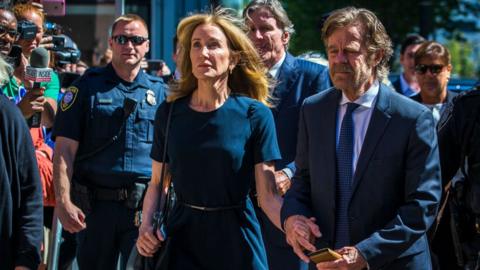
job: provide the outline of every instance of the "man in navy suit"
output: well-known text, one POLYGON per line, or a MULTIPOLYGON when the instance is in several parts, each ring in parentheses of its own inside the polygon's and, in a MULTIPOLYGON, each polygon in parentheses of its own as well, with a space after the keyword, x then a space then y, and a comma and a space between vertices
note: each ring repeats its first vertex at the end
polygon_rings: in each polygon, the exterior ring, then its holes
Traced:
POLYGON ((306 99, 300 112, 299 129, 296 163, 297 169, 290 189, 285 196, 281 216, 288 242, 299 257, 308 262, 304 249, 311 251, 324 247, 333 248, 343 256, 337 260, 309 265, 313 269, 403 269, 431 269, 428 242, 425 233, 434 220, 441 194, 440 169, 436 133, 432 115, 427 108, 392 91, 380 82, 388 73, 388 61, 392 54, 391 41, 379 19, 369 10, 350 7, 334 11, 324 24, 322 34, 327 50, 330 74, 334 87, 306 99))
POLYGON ((420 87, 417 80, 416 76, 415 67, 415 62, 414 60, 416 52, 422 43, 426 41, 423 37, 417 34, 409 34, 401 44, 400 57, 400 63, 402 67, 403 71, 400 75, 397 80, 393 81, 392 84, 393 88, 399 93, 406 96, 412 96, 416 94, 420 91, 420 87))
MULTIPOLYGON (((293 25, 278 0, 255 0, 250 2, 243 12, 243 16, 249 29, 248 35, 257 49, 270 75, 276 82, 272 92, 274 106, 272 110, 275 121, 278 141, 282 157, 283 158, 275 163, 277 187, 282 195, 290 186, 290 180, 295 170, 294 160, 295 156, 298 128, 299 109, 305 98, 329 87, 330 84, 326 67, 304 60, 295 57, 287 52, 287 47, 294 30, 293 25)), ((293 252, 291 247, 287 245, 284 233, 277 229, 265 216, 262 211, 258 211, 268 258, 269 266, 271 270, 298 269, 299 265, 299 259, 293 252)))

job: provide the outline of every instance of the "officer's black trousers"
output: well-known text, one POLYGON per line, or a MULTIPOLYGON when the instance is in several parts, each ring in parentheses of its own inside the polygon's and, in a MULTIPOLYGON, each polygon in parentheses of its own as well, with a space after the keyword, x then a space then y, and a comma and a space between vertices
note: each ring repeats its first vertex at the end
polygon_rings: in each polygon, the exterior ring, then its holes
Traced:
POLYGON ((117 269, 118 256, 120 255, 120 269, 125 269, 129 254, 138 236, 138 229, 134 225, 134 210, 126 208, 122 202, 96 201, 93 206, 92 211, 86 218, 87 228, 78 234, 78 243, 77 262, 81 270, 100 269, 117 269))

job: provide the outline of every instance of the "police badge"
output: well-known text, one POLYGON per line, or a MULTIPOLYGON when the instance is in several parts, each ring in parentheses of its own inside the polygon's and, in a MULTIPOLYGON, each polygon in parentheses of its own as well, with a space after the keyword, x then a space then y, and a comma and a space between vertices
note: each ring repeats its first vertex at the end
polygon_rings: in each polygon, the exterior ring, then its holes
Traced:
POLYGON ((151 90, 150 89, 146 91, 146 100, 149 105, 153 106, 157 104, 155 96, 155 93, 151 90))
POLYGON ((78 89, 77 87, 71 86, 66 91, 63 97, 61 102, 61 106, 60 106, 62 111, 66 111, 67 110, 71 107, 75 100, 79 90, 78 89))

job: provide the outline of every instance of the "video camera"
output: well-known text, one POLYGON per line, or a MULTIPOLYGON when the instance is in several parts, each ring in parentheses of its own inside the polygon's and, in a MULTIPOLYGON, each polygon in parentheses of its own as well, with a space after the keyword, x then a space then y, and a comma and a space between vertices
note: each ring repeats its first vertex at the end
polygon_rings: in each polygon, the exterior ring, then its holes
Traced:
POLYGON ((65 49, 65 45, 67 41, 66 42, 66 37, 61 35, 56 35, 58 36, 52 36, 52 39, 53 47, 49 49, 53 51, 61 51, 65 49))
POLYGON ((17 25, 17 29, 19 37, 19 39, 27 40, 31 40, 34 39, 38 31, 38 30, 37 26, 33 23, 29 21, 25 20, 20 20, 17 25))
POLYGON ((81 52, 77 49, 78 50, 72 49, 65 49, 67 50, 56 51, 54 52, 56 64, 57 65, 73 64, 78 63, 81 57, 81 52))
POLYGON ((49 49, 54 52, 55 65, 60 66, 67 64, 73 64, 77 63, 80 59, 81 53, 77 46, 71 38, 65 35, 56 35, 52 37, 53 47, 49 49))

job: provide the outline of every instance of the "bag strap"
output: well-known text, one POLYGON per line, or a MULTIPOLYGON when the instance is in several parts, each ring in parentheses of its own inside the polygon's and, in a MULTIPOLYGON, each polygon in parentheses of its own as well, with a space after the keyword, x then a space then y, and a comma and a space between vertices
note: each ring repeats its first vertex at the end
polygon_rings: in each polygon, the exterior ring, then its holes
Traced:
MULTIPOLYGON (((163 189, 165 181, 166 173, 166 159, 167 155, 168 137, 169 133, 172 114, 173 109, 174 105, 174 101, 173 100, 171 104, 170 104, 165 131, 164 145, 163 149, 161 170, 160 185, 161 190, 163 189)), ((165 196, 165 201, 160 219, 165 219, 168 214, 167 212, 168 210, 167 204, 169 203, 168 200, 170 191, 170 187, 169 187, 165 196)), ((163 192, 160 192, 160 197, 157 203, 157 212, 159 211, 161 207, 162 197, 163 192)))
POLYGON ((122 108, 124 112, 121 126, 115 135, 106 141, 101 145, 95 149, 89 152, 80 155, 75 158, 75 163, 87 160, 109 148, 114 143, 119 139, 122 134, 129 116, 135 111, 137 104, 135 100, 128 98, 124 99, 124 104, 122 108))

